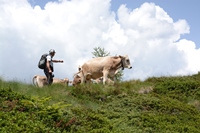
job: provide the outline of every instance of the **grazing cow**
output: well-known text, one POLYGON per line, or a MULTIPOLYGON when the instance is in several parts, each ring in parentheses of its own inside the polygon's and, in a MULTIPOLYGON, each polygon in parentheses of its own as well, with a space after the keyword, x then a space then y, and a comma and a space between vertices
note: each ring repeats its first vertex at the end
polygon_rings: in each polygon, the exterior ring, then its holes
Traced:
MULTIPOLYGON (((103 83, 103 77, 102 77, 95 79, 90 79, 90 76, 87 76, 91 74, 89 74, 86 76, 86 82, 88 83, 92 83, 96 84, 103 83)), ((72 85, 75 86, 81 83, 81 77, 79 75, 75 75, 75 76, 72 82, 72 85)), ((109 78, 108 77, 107 82, 108 84, 113 85, 114 83, 114 81, 113 81, 109 78)))
POLYGON ((113 77, 114 77, 115 73, 116 75, 118 71, 121 67, 123 71, 124 67, 125 68, 131 69, 132 67, 130 63, 129 57, 127 55, 125 56, 112 56, 100 57, 94 58, 86 62, 80 67, 80 71, 79 72, 75 74, 75 78, 79 73, 81 78, 81 83, 85 83, 86 82, 90 79, 95 79, 99 78, 103 76, 103 84, 105 84, 107 82, 108 76, 113 77))
MULTIPOLYGON (((72 85, 75 86, 81 83, 81 79, 80 75, 76 74, 75 73, 74 78, 72 82, 72 85)), ((91 81, 90 76, 86 76, 86 81, 84 82, 91 83, 92 81, 92 79, 91 81)))
MULTIPOLYGON (((33 78, 33 84, 38 87, 42 87, 46 85, 47 85, 47 80, 46 76, 35 75, 33 78)), ((53 84, 60 83, 67 84, 68 86, 69 80, 68 78, 63 79, 53 78, 53 84)))
POLYGON ((77 74, 76 76, 75 74, 73 81, 72 80, 72 85, 75 86, 81 83, 81 77, 77 74))
MULTIPOLYGON (((91 79, 92 83, 97 83, 95 84, 103 83, 103 77, 102 77, 95 79, 91 79)), ((106 82, 110 85, 114 85, 114 81, 109 78, 108 77, 106 82)))

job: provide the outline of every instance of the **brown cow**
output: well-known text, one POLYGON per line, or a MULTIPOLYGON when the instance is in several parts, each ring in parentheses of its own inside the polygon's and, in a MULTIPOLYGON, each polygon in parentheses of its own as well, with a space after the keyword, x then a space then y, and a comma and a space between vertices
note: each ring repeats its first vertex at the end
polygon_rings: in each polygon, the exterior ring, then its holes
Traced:
MULTIPOLYGON (((42 87, 46 85, 47 85, 47 80, 46 76, 35 75, 33 78, 33 84, 38 87, 42 87)), ((67 78, 63 79, 53 78, 53 83, 52 84, 60 83, 67 84, 68 86, 69 82, 69 79, 67 78)))
POLYGON ((125 56, 113 56, 100 57, 94 58, 86 62, 80 67, 80 71, 79 72, 75 74, 75 78, 79 73, 81 78, 81 83, 84 83, 91 79, 95 79, 99 78, 103 76, 103 84, 105 84, 106 83, 108 78, 106 77, 110 76, 111 78, 114 77, 115 73, 116 75, 118 71, 121 67, 123 71, 124 67, 125 68, 131 69, 132 67, 130 63, 129 57, 127 55, 125 56))

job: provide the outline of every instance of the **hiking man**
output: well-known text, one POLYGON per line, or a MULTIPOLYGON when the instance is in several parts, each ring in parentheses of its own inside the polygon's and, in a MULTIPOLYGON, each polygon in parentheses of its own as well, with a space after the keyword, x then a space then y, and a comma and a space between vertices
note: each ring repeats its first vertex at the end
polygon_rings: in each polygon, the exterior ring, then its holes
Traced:
POLYGON ((54 49, 52 49, 49 51, 49 55, 47 55, 46 60, 46 67, 44 68, 44 72, 47 78, 47 82, 49 86, 50 85, 52 84, 54 75, 53 74, 54 69, 53 68, 53 62, 57 63, 60 62, 58 63, 63 63, 63 60, 53 60, 52 58, 54 57, 55 53, 56 53, 54 49))

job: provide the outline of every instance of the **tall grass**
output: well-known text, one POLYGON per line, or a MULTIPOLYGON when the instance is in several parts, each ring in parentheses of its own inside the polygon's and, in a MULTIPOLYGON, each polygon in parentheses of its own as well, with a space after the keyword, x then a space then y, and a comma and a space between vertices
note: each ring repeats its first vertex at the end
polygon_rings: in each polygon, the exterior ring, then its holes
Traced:
MULTIPOLYGON (((1 99, 1 106, 6 108, 0 108, 0 112, 6 112, 7 110, 14 111, 18 116, 20 111, 27 115, 23 116, 19 116, 23 119, 28 118, 32 118, 29 114, 34 115, 35 117, 34 121, 41 124, 41 127, 36 131, 41 132, 86 132, 119 133, 123 132, 130 133, 134 132, 139 133, 174 133, 181 132, 196 133, 200 132, 200 126, 199 128, 200 118, 200 74, 189 76, 165 77, 151 77, 143 81, 137 80, 133 80, 117 83, 114 86, 98 84, 92 84, 80 85, 76 87, 60 85, 59 84, 41 88, 38 88, 32 85, 13 81, 14 82, 6 82, 1 79, 0 82, 1 91, 2 95, 12 95, 9 100, 5 100, 5 97, 1 99), (10 107, 14 104, 18 105, 21 110, 10 107), (10 99, 14 96, 19 97, 17 101, 10 99), (24 99, 20 96, 27 96, 24 99), (7 90, 9 91, 4 92, 1 90, 7 90)), ((31 131, 31 129, 36 129, 36 125, 29 123, 30 125, 25 131, 31 131)), ((11 117, 7 116, 6 120, 12 123, 12 119, 16 119, 15 114, 11 117)), ((6 123, 0 121, 0 125, 6 123)), ((18 130, 23 132, 21 128, 18 130)), ((6 127, 10 128, 8 124, 6 127)), ((1 116, 5 116, 2 113, 1 116)), ((18 126, 20 127, 17 121, 18 126)))

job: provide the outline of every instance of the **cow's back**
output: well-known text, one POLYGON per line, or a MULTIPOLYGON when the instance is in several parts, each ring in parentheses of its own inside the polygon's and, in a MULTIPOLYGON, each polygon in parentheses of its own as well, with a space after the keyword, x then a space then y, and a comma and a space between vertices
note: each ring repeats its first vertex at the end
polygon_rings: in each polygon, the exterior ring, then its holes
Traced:
POLYGON ((37 81, 37 76, 35 75, 32 80, 34 85, 37 86, 38 86, 37 81))
POLYGON ((45 76, 35 75, 33 78, 33 84, 38 87, 44 87, 42 86, 47 85, 47 80, 45 76))
POLYGON ((67 78, 61 79, 57 78, 53 78, 53 84, 59 84, 59 83, 68 85, 69 83, 69 79, 67 78))
POLYGON ((91 75, 91 76, 92 79, 96 79, 103 76, 103 70, 110 67, 112 62, 112 58, 109 56, 105 57, 100 57, 94 58, 86 62, 82 65, 82 69, 84 74, 90 73, 91 75))

